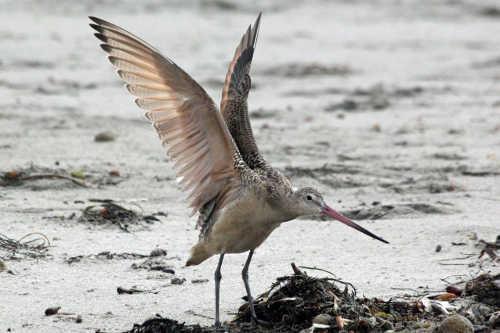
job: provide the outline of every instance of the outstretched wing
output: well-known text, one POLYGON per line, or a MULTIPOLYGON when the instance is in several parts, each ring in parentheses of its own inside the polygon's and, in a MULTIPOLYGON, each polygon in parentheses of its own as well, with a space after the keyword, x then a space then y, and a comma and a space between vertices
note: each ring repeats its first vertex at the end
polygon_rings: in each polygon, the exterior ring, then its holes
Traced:
POLYGON ((251 79, 249 73, 257 39, 261 15, 260 12, 253 26, 249 26, 236 49, 233 59, 230 64, 228 69, 222 94, 221 107, 222 114, 232 136, 237 145, 242 157, 248 166, 252 169, 259 168, 263 168, 266 164, 263 158, 259 152, 253 134, 248 115, 247 97, 251 87, 251 79))
POLYGON ((191 192, 188 198, 194 214, 209 201, 216 200, 219 208, 231 200, 241 184, 237 166, 241 158, 221 115, 213 102, 200 85, 193 80, 190 76, 168 58, 164 57, 154 48, 125 30, 113 24, 98 18, 89 17, 94 23, 89 25, 98 32, 94 35, 104 43, 100 46, 108 53, 110 62, 117 68, 118 75, 126 82, 126 87, 131 94, 137 97, 135 101, 138 106, 146 110, 146 116, 151 121, 174 164, 176 171, 184 190, 191 192))

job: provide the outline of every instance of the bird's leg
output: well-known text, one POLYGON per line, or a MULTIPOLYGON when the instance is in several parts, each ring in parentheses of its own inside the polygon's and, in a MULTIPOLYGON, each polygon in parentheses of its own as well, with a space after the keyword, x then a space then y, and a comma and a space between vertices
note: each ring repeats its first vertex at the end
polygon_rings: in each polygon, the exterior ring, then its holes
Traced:
POLYGON ((221 325, 219 312, 220 290, 220 282, 222 278, 221 271, 221 267, 223 262, 224 254, 225 253, 221 253, 219 259, 217 267, 214 275, 215 281, 215 327, 220 329, 221 325))
POLYGON ((250 250, 242 272, 242 276, 247 294, 247 300, 249 304, 252 319, 258 322, 253 302, 253 298, 251 294, 248 277, 248 271, 249 267, 253 254, 254 250, 250 250))

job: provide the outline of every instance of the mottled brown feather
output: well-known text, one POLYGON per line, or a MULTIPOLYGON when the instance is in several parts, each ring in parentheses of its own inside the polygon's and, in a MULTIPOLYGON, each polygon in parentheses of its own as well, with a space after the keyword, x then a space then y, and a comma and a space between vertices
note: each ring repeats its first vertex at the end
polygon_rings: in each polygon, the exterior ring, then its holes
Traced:
POLYGON ((242 157, 248 166, 252 169, 260 168, 262 169, 266 167, 266 163, 259 151, 254 138, 248 115, 247 97, 251 87, 250 70, 257 39, 259 29, 261 14, 259 14, 253 26, 249 26, 242 38, 236 50, 228 69, 222 94, 221 107, 221 111, 225 121, 233 138, 236 143, 242 157))

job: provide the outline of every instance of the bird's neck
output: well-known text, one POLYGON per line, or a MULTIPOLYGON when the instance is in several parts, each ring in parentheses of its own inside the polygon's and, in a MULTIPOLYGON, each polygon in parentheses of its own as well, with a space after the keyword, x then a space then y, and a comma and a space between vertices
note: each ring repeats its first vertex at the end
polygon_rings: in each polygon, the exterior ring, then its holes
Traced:
POLYGON ((287 222, 292 220, 300 216, 301 216, 301 214, 297 209, 297 205, 293 204, 294 203, 288 200, 285 200, 285 201, 281 203, 281 207, 280 208, 283 213, 283 221, 281 222, 287 222))

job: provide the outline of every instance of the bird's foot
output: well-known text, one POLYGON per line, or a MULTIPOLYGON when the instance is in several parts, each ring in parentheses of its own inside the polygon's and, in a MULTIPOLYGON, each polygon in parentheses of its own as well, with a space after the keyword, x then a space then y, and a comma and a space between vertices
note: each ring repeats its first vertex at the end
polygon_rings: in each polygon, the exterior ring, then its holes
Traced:
POLYGON ((225 329, 219 321, 216 321, 214 327, 214 332, 217 333, 223 333, 227 332, 226 327, 225 329))

